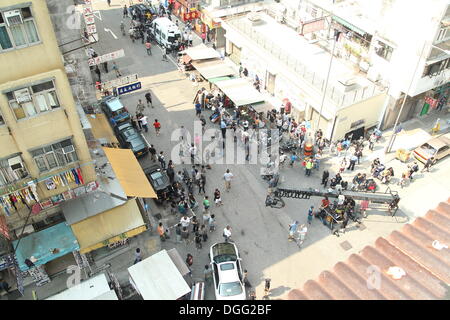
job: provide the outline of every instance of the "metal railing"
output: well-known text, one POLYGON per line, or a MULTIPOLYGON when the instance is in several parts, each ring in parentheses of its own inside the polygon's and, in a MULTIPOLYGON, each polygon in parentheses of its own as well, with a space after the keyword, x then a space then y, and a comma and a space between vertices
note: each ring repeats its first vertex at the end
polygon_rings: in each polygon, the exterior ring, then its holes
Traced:
MULTIPOLYGON (((302 78, 306 82, 311 85, 322 94, 325 87, 325 79, 319 74, 314 72, 312 68, 305 65, 305 63, 294 54, 288 52, 266 36, 261 33, 254 30, 250 22, 240 19, 226 21, 232 26, 243 33, 261 47, 270 53, 274 57, 302 78)), ((333 101, 338 109, 358 102, 369 98, 382 92, 381 88, 380 88, 374 84, 368 86, 356 88, 353 90, 345 92, 337 86, 329 83, 326 93, 326 97, 330 100, 333 101)))

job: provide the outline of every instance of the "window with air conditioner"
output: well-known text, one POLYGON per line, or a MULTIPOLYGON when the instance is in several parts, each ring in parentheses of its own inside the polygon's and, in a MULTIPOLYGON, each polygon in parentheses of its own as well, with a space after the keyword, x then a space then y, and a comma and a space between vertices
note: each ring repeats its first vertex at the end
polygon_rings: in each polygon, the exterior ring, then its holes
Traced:
POLYGON ((60 142, 32 150, 30 152, 40 172, 48 171, 56 168, 65 166, 78 160, 75 149, 71 140, 72 139, 67 139, 60 142))
POLYGON ((14 113, 17 120, 24 119, 38 114, 56 109, 60 107, 53 79, 42 83, 6 93, 9 104, 14 113))
POLYGON ((377 40, 374 49, 376 54, 381 57, 388 61, 390 61, 393 52, 393 48, 381 41, 377 40))
POLYGON ((26 168, 20 155, 17 155, 12 157, 0 159, 0 186, 5 186, 25 178, 29 176, 29 174, 26 168))
POLYGON ((25 7, 19 9, 3 11, 0 7, 0 52, 5 50, 18 49, 39 43, 40 39, 37 30, 35 21, 30 7, 25 7))
POLYGON ((450 32, 448 32, 448 27, 443 27, 441 28, 440 29, 438 35, 436 39, 436 42, 444 41, 445 40, 450 36, 450 32))

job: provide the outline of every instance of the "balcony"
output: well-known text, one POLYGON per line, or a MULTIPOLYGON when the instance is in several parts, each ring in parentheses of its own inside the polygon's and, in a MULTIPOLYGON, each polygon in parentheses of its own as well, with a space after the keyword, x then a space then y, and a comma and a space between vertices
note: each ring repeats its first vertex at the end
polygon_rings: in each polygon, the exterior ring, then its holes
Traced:
POLYGON ((8 189, 9 192, 13 188, 15 183, 16 184, 22 180, 27 178, 31 178, 28 171, 25 166, 19 154, 15 156, 0 160, 0 194, 4 193, 4 189, 8 189))

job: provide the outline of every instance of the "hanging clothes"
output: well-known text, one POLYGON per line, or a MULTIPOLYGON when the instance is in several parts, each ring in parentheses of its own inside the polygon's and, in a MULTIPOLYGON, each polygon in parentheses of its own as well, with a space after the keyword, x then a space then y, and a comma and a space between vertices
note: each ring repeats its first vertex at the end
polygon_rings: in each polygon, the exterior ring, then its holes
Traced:
POLYGON ((10 194, 9 196, 10 204, 14 207, 15 211, 18 211, 16 205, 17 200, 14 195, 10 194))
POLYGON ((82 176, 81 169, 79 168, 76 169, 78 175, 79 181, 80 179, 81 184, 84 184, 84 180, 82 176))
POLYGON ((76 184, 79 185, 80 183, 80 181, 76 171, 74 170, 76 169, 72 169, 71 171, 73 174, 74 175, 76 184))
POLYGON ((33 199, 37 202, 39 202, 39 199, 35 184, 32 184, 28 189, 30 192, 33 199))

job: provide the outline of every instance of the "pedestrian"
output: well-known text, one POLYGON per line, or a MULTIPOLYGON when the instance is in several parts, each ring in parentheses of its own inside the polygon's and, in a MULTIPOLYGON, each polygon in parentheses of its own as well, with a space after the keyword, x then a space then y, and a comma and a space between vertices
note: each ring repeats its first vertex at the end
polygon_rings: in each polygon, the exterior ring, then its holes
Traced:
POLYGON ((295 235, 298 229, 299 222, 298 221, 294 221, 293 223, 289 225, 289 234, 288 239, 289 241, 293 241, 295 239, 295 235))
POLYGON ((375 142, 376 142, 377 138, 378 137, 374 134, 376 133, 372 133, 370 137, 369 138, 369 150, 373 151, 375 142))
POLYGON ((206 179, 205 175, 201 175, 200 179, 199 180, 199 194, 203 193, 204 194, 206 193, 205 189, 206 179))
POLYGON ((151 156, 151 159, 154 163, 156 160, 156 148, 155 150, 153 143, 151 146, 150 144, 149 151, 149 152, 151 156))
POLYGON ((430 171, 428 170, 432 167, 431 166, 435 164, 435 159, 434 157, 430 157, 426 162, 423 169, 420 171, 423 172, 426 170, 428 172, 430 171))
POLYGON ((204 270, 204 276, 205 282, 207 285, 212 283, 212 279, 213 275, 212 269, 209 269, 209 265, 205 265, 204 270))
MULTIPOLYGON (((171 166, 169 161, 169 166, 168 164, 167 169, 166 171, 167 175, 169 178, 171 184, 173 184, 175 181, 175 172, 172 164, 171 166)), ((170 161, 172 161, 171 159, 170 161)))
MULTIPOLYGON (((195 164, 195 157, 197 152, 197 148, 195 147, 194 143, 191 143, 191 148, 190 146, 189 151, 191 162, 191 164, 195 164)), ((195 180, 195 175, 194 178, 195 180)))
POLYGON ((193 36, 191 32, 188 34, 189 47, 190 46, 194 45, 193 44, 193 36))
POLYGON ((215 231, 215 216, 216 215, 212 214, 209 219, 208 221, 209 231, 211 232, 215 231))
POLYGON ((415 160, 414 162, 410 169, 409 179, 412 181, 413 179, 413 174, 419 171, 419 166, 415 160))
POLYGON ((148 122, 147 118, 148 120, 147 116, 143 115, 145 116, 143 116, 139 119, 141 124, 147 134, 148 131, 148 122))
POLYGON ((216 205, 217 206, 221 206, 222 204, 221 195, 220 190, 216 188, 214 192, 214 201, 216 205))
POLYGON ((320 163, 322 156, 320 151, 319 151, 315 154, 314 161, 314 166, 316 170, 319 170, 320 166, 320 163))
POLYGON ((203 44, 205 44, 206 38, 206 33, 203 32, 201 35, 201 37, 203 44))
POLYGON ((248 279, 248 272, 245 268, 243 274, 243 282, 246 287, 252 287, 252 286, 248 279))
POLYGON ((141 261, 142 261, 142 254, 140 248, 136 248, 135 253, 135 259, 133 264, 135 264, 141 261))
POLYGON ((299 159, 295 152, 293 152, 290 158, 290 166, 293 167, 295 161, 297 161, 299 159))
POLYGON ((162 169, 164 170, 166 166, 165 160, 164 158, 163 151, 161 151, 158 157, 158 162, 159 160, 162 169))
POLYGON ((128 9, 126 4, 123 9, 123 18, 128 17, 128 9))
POLYGON ((121 76, 120 70, 119 69, 116 63, 117 62, 113 62, 112 70, 113 69, 115 71, 116 75, 117 78, 121 76))
POLYGON ((151 47, 151 43, 149 38, 147 38, 147 42, 146 40, 145 44, 147 55, 152 55, 151 47))
POLYGON ((242 77, 243 68, 242 63, 239 63, 239 76, 242 77))
POLYGON ((230 241, 232 228, 229 225, 225 227, 223 231, 223 235, 225 242, 226 242, 230 241))
POLYGON ((341 162, 340 166, 339 173, 343 173, 346 167, 347 163, 346 158, 344 157, 341 162))
POLYGON ((179 222, 176 226, 175 231, 176 237, 176 241, 177 243, 181 243, 182 238, 181 234, 182 236, 181 229, 181 225, 179 222))
POLYGON ((340 229, 343 229, 343 233, 347 232, 346 231, 346 227, 348 223, 349 219, 348 212, 347 214, 347 210, 345 210, 343 214, 343 219, 342 224, 340 229))
POLYGON ((304 224, 303 223, 300 227, 299 234, 300 245, 302 245, 306 237, 307 233, 307 226, 304 224))
POLYGON ((144 104, 143 104, 141 99, 139 99, 137 104, 136 111, 138 113, 143 114, 143 112, 145 108, 144 104))
POLYGON ((168 49, 164 46, 162 48, 163 53, 162 60, 163 61, 164 61, 168 62, 167 53, 168 53, 168 49))
POLYGON ((358 148, 356 152, 355 153, 355 154, 357 158, 358 164, 360 164, 360 161, 363 155, 362 152, 362 147, 358 148))
POLYGON ((399 179, 398 185, 402 188, 406 185, 406 181, 408 180, 410 173, 410 171, 408 171, 403 173, 402 174, 400 181, 399 179))
POLYGON ((189 253, 187 254, 186 263, 190 271, 190 276, 192 273, 191 267, 193 264, 193 256, 189 253))
POLYGON ((147 103, 147 107, 149 107, 149 105, 153 108, 154 108, 152 102, 152 96, 150 91, 149 91, 145 94, 145 98, 147 103))
POLYGON ((201 108, 201 103, 199 102, 198 101, 195 105, 196 116, 199 117, 200 117, 202 109, 201 108))
POLYGON ((181 237, 185 243, 185 245, 188 245, 190 243, 189 238, 189 229, 186 227, 182 227, 181 232, 181 237))
POLYGON ((231 180, 232 180, 234 176, 233 175, 230 171, 231 170, 227 169, 225 175, 224 173, 225 187, 225 188, 228 193, 231 187, 231 180))
POLYGON ((166 235, 164 227, 162 223, 159 223, 158 228, 157 226, 157 231, 160 237, 160 240, 164 242, 166 239, 166 235))
POLYGON ((308 211, 308 215, 307 219, 308 223, 309 224, 311 225, 314 214, 314 206, 311 206, 308 211))
POLYGON ((204 209, 203 214, 203 224, 205 224, 205 225, 209 223, 209 220, 211 216, 208 209, 208 211, 206 211, 204 209))
POLYGON ((103 62, 102 64, 105 71, 105 73, 106 73, 110 72, 108 70, 108 65, 107 61, 103 62))
POLYGON ((192 232, 195 233, 199 230, 199 223, 196 216, 193 216, 190 221, 191 225, 192 223, 192 228, 193 226, 192 232))
POLYGON ((325 188, 327 187, 329 176, 329 172, 328 170, 324 170, 322 177, 322 180, 321 185, 325 186, 323 187, 325 188))
POLYGON ((267 279, 269 278, 265 279, 265 289, 264 287, 265 296, 268 296, 270 291, 270 285, 271 279, 267 279))
POLYGON ((206 242, 208 239, 207 229, 205 224, 202 224, 200 228, 200 235, 202 236, 203 242, 206 242))
POLYGON ((107 0, 108 6, 111 6, 111 0, 107 0))
POLYGON ((312 169, 314 165, 311 159, 308 159, 306 162, 305 168, 306 170, 306 176, 310 176, 311 172, 312 169))
POLYGON ((97 67, 99 66, 95 66, 94 72, 97 74, 98 80, 101 84, 101 73, 99 68, 97 67))
POLYGON ((350 163, 348 168, 346 169, 353 171, 354 171, 354 168, 356 163, 358 159, 357 155, 356 154, 356 153, 352 155, 350 159, 350 163))
POLYGON ((204 211, 207 212, 209 211, 210 206, 210 202, 208 196, 205 196, 203 201, 204 211))
POLYGON ((156 135, 159 136, 161 127, 161 125, 158 121, 156 118, 153 124, 154 127, 156 132, 156 135))
POLYGON ((195 232, 194 240, 197 250, 203 249, 202 248, 202 238, 200 234, 198 233, 200 232, 195 232))

